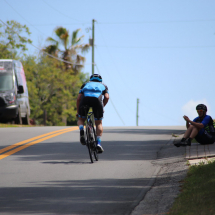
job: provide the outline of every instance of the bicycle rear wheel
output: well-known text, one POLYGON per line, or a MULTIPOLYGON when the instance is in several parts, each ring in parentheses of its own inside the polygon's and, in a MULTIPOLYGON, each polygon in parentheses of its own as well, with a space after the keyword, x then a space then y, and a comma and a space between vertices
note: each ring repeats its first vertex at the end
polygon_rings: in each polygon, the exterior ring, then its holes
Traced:
POLYGON ((89 129, 90 129, 88 125, 86 127, 86 131, 87 139, 86 143, 88 150, 91 162, 92 163, 94 163, 93 155, 93 151, 91 147, 91 133, 89 129))
POLYGON ((96 161, 98 161, 98 159, 99 159, 96 145, 97 137, 96 139, 96 134, 94 126, 92 126, 93 130, 93 139, 92 137, 93 141, 93 153, 96 161))

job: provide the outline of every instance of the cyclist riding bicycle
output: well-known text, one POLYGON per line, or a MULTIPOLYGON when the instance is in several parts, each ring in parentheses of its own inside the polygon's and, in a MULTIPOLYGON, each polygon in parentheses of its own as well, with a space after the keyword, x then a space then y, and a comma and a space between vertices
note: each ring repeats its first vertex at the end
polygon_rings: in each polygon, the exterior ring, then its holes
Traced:
MULTIPOLYGON (((108 102, 109 98, 108 87, 102 83, 102 77, 98 74, 94 74, 90 76, 90 81, 82 85, 77 100, 77 108, 78 114, 77 112, 78 119, 77 123, 79 127, 80 131, 80 141, 82 145, 86 145, 84 135, 84 123, 86 119, 86 112, 82 107, 86 105, 90 107, 92 107, 94 115, 96 128, 97 142, 97 147, 98 153, 102 153, 104 151, 101 145, 101 138, 103 131, 102 122, 103 116, 103 112, 104 112, 103 108, 108 102)), ((87 112, 89 111, 88 109, 87 112)))

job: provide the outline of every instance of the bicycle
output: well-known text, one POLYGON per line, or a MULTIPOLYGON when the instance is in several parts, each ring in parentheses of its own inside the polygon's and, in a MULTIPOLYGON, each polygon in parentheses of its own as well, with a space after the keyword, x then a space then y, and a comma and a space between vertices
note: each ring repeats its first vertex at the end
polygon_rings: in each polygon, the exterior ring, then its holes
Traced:
POLYGON ((91 162, 94 163, 94 161, 93 156, 97 162, 98 160, 98 154, 97 147, 96 139, 97 141, 96 134, 94 126, 94 116, 93 112, 86 112, 89 110, 89 106, 85 105, 87 106, 83 106, 84 110, 87 117, 85 129, 85 135, 86 133, 85 139, 86 145, 88 149, 91 162))

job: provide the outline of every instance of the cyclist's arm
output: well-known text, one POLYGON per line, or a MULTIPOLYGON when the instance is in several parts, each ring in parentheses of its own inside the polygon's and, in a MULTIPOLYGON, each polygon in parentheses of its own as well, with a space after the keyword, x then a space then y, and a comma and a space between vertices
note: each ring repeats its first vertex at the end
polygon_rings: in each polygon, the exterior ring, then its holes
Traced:
POLYGON ((189 122, 196 127, 200 129, 206 127, 210 121, 211 117, 210 119, 210 116, 206 115, 202 121, 203 122, 199 123, 195 122, 195 118, 194 121, 189 122))
POLYGON ((187 130, 190 126, 190 123, 187 121, 186 120, 186 124, 187 130))
POLYGON ((78 113, 79 109, 79 105, 83 94, 82 90, 86 84, 85 82, 81 87, 77 98, 77 102, 76 105, 77 109, 77 113, 76 116, 78 113))
POLYGON ((190 124, 188 120, 186 120, 186 117, 189 118, 186 116, 184 114, 183 118, 185 119, 186 123, 186 128, 188 129, 190 126, 190 124))
POLYGON ((189 124, 193 125, 194 126, 199 129, 204 128, 204 124, 196 122, 191 120, 186 116, 184 116, 185 121, 186 119, 186 125, 188 129, 190 125, 189 124))
POLYGON ((200 129, 204 128, 204 124, 195 122, 190 120, 190 124, 194 126, 199 129, 200 129))
POLYGON ((104 94, 103 105, 105 106, 108 102, 109 98, 109 94, 107 93, 104 94))

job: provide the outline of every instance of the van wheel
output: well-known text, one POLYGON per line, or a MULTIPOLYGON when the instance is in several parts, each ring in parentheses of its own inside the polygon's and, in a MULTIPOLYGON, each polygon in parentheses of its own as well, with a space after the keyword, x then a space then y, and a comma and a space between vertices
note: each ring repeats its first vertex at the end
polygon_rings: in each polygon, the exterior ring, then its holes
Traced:
POLYGON ((15 120, 15 124, 19 124, 22 125, 21 111, 19 107, 17 118, 16 116, 15 120))
POLYGON ((23 123, 23 124, 28 125, 30 125, 30 120, 28 112, 28 111, 27 109, 26 117, 22 119, 23 123))

